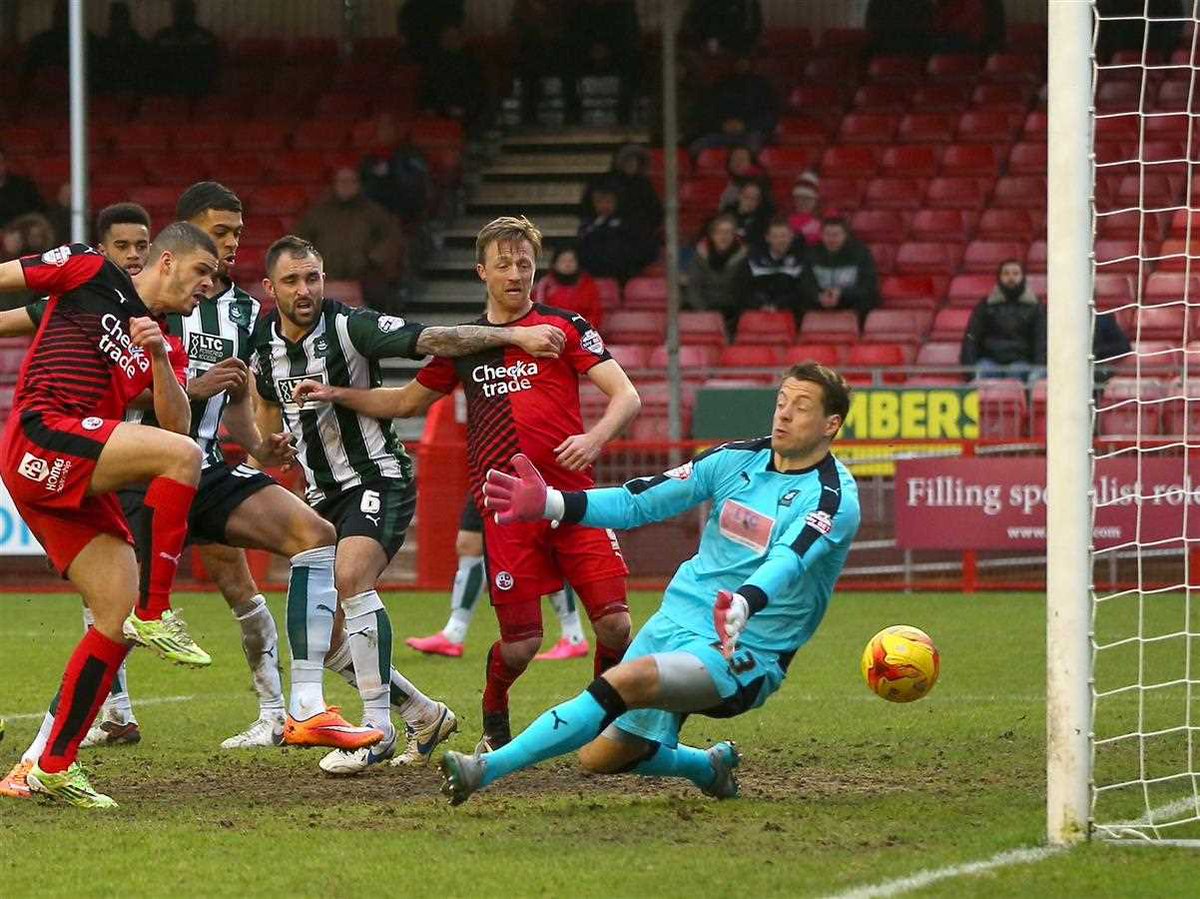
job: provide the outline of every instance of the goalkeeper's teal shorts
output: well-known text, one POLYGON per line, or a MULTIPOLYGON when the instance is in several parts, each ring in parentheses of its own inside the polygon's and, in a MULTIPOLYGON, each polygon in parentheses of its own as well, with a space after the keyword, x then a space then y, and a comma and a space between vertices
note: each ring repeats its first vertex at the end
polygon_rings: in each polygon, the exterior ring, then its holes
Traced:
MULTIPOLYGON (((782 657, 774 653, 738 648, 732 659, 726 661, 716 641, 686 629, 659 611, 650 618, 638 633, 624 655, 623 661, 664 653, 685 652, 698 658, 711 676, 721 701, 710 709, 699 709, 694 713, 716 718, 733 717, 760 706, 782 684, 791 655, 782 657)), ((638 709, 624 713, 613 723, 623 732, 673 748, 677 745, 679 732, 688 714, 657 709, 638 709)))

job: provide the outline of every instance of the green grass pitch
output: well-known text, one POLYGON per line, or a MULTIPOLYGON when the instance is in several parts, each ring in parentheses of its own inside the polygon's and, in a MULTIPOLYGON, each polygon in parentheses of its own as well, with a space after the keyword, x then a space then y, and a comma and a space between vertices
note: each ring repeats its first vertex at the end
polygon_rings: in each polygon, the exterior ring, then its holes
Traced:
MULTIPOLYGON (((252 721, 256 710, 231 616, 215 595, 182 595, 175 599, 215 663, 208 671, 175 670, 140 650, 131 659, 129 681, 145 740, 135 748, 85 751, 97 785, 122 803, 114 813, 90 813, 34 802, 0 799, 0 896, 344 896, 373 894, 652 897, 731 895, 824 896, 1041 843, 1044 831, 1044 601, 1040 595, 930 595, 838 594, 816 638, 798 654, 786 684, 763 709, 729 722, 693 717, 683 735, 693 744, 736 738, 745 753, 740 801, 715 803, 685 784, 631 777, 589 777, 567 758, 513 777, 452 810, 438 793, 436 771, 385 770, 350 780, 329 780, 316 768, 320 751, 222 752, 217 744, 252 721), (890 705, 870 694, 857 672, 861 649, 876 629, 895 623, 913 624, 930 632, 942 652, 942 679, 929 697, 911 705, 890 705)), ((1193 850, 1094 845, 1032 863, 948 879, 916 891, 923 896, 1194 896, 1199 858, 1193 850)), ((0 715, 9 716, 0 762, 6 770, 32 735, 80 627, 78 600, 67 597, 0 597, 0 715)), ((388 598, 397 637, 396 662, 423 690, 452 704, 465 724, 451 746, 469 749, 478 735, 483 659, 496 631, 490 611, 481 608, 463 660, 421 657, 402 646, 402 636, 433 632, 447 612, 444 595, 391 594, 388 598)), ((591 679, 591 661, 536 663, 513 691, 513 720, 518 729, 544 708, 579 691, 591 679)), ((327 679, 327 696, 356 717, 359 700, 340 680, 327 679)), ((632 600, 636 623, 652 612, 658 597, 641 593, 632 600)))

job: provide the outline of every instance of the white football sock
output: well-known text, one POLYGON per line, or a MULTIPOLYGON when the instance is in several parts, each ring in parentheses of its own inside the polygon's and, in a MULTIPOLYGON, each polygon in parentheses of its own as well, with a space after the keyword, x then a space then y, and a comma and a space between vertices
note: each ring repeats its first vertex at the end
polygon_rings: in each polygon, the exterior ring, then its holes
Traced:
POLYGON ((363 724, 387 730, 391 726, 389 688, 384 679, 384 672, 390 671, 392 641, 390 620, 385 606, 375 589, 342 599, 342 607, 345 615, 346 641, 350 649, 358 690, 363 703, 363 724))
POLYGON ((561 638, 568 640, 572 645, 581 643, 585 640, 577 605, 574 600, 574 592, 568 584, 564 588, 550 595, 549 600, 552 607, 559 620, 561 631, 561 638))
POLYGON ((484 576, 484 561, 482 556, 460 556, 451 596, 451 615, 442 632, 448 641, 457 644, 464 642, 476 608, 478 599, 482 591, 484 576))
POLYGON ((288 704, 289 715, 297 719, 305 719, 326 710, 322 686, 324 660, 330 646, 337 600, 334 579, 335 547, 327 546, 299 553, 291 558, 287 607, 287 630, 292 659, 291 670, 291 691, 288 704))
POLYGON ((278 635, 277 628, 263 595, 257 594, 246 602, 238 604, 232 611, 241 629, 243 651, 252 675, 253 685, 259 700, 261 718, 277 718, 283 715, 284 706, 281 674, 278 655, 278 635))
POLYGON ((35 738, 21 758, 22 763, 33 763, 37 761, 45 750, 54 722, 54 714, 48 711, 45 715, 35 738))

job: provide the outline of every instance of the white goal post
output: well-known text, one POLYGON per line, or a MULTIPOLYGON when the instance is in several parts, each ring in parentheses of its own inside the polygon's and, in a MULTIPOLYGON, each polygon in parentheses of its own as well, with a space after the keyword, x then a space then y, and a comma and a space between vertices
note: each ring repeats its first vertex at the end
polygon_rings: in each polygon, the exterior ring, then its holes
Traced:
POLYGON ((1054 846, 1094 839, 1200 846, 1200 505, 1200 464, 1192 463, 1200 424, 1200 372, 1189 378, 1200 351, 1200 0, 1187 0, 1178 7, 1145 1, 1138 13, 1088 0, 1051 0, 1049 11, 1048 140, 1048 257, 1049 389, 1047 416, 1047 835, 1054 846), (1101 324, 1109 336, 1118 324, 1131 343, 1094 359, 1093 332, 1101 324))

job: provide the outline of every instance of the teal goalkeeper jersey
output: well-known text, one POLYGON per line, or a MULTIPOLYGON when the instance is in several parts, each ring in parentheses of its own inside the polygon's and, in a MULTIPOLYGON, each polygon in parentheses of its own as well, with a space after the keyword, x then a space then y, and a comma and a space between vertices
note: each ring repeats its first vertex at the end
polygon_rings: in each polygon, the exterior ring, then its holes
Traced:
POLYGON ((784 474, 775 470, 769 438, 726 444, 708 451, 680 467, 657 476, 635 479, 621 486, 566 494, 566 520, 598 527, 629 529, 673 517, 709 499, 712 503, 697 554, 682 564, 665 591, 660 613, 685 629, 716 640, 712 611, 718 590, 741 592, 755 610, 738 642, 751 649, 782 653, 794 652, 812 636, 822 619, 861 520, 856 482, 848 470, 830 454, 812 468, 784 474))

